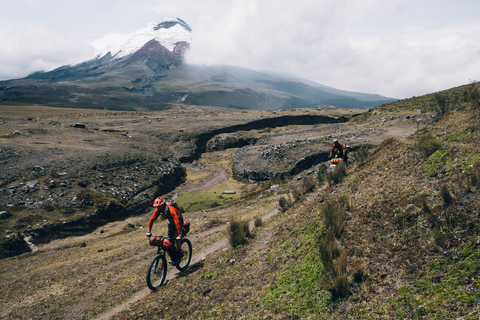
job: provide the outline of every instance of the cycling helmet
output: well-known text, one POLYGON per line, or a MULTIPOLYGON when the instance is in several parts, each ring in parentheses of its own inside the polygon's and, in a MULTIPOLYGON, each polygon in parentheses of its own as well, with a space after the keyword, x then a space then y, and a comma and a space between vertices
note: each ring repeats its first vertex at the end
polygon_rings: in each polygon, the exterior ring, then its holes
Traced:
POLYGON ((333 142, 335 144, 339 143, 338 142, 338 139, 334 139, 333 142))
POLYGON ((166 203, 164 198, 162 197, 158 197, 154 200, 153 207, 158 207, 164 205, 166 203))

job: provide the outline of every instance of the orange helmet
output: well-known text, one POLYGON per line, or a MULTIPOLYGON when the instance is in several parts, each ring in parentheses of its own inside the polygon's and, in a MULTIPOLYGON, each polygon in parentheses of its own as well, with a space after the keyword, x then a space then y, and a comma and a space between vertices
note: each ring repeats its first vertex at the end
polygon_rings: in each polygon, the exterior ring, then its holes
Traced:
POLYGON ((164 205, 166 203, 164 198, 162 197, 158 197, 154 200, 153 207, 158 207, 164 205))

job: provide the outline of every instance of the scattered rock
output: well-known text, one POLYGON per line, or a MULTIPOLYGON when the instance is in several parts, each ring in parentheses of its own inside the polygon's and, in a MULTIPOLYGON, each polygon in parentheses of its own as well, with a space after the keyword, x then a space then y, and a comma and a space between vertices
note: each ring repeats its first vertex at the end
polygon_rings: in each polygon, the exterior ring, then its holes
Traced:
POLYGON ((75 123, 72 127, 76 128, 80 128, 85 129, 86 127, 87 126, 83 123, 75 123))
POLYGON ((227 194, 236 194, 236 191, 234 190, 226 190, 222 193, 227 194))
POLYGON ((1 211, 0 214, 0 219, 8 219, 8 218, 12 217, 12 214, 6 211, 1 211))
POLYGON ((26 182, 26 186, 31 189, 33 189, 37 187, 39 183, 38 181, 34 180, 26 182))
POLYGON ((78 184, 79 186, 84 188, 88 186, 88 182, 84 181, 79 181, 78 184))

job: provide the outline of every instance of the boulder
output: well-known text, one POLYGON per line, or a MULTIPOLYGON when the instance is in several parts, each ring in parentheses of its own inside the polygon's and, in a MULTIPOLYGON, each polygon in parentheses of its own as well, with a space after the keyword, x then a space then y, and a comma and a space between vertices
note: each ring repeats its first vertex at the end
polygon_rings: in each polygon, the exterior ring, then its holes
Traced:
POLYGON ((12 214, 6 211, 1 211, 0 214, 0 220, 3 219, 7 219, 11 217, 12 215, 12 214))

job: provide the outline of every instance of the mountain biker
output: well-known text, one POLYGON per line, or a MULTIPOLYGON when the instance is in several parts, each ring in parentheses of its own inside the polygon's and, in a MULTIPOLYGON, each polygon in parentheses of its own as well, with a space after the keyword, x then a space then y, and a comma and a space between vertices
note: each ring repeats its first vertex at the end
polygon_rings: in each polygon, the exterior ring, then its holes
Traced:
POLYGON ((340 157, 346 162, 348 159, 347 154, 347 150, 344 144, 343 144, 336 139, 334 139, 333 142, 334 143, 330 152, 330 158, 332 158, 334 153, 337 153, 338 151, 339 157, 340 157))
MULTIPOLYGON (((148 222, 147 233, 146 232, 147 237, 151 237, 151 230, 154 222, 160 215, 164 218, 168 220, 168 238, 172 240, 175 239, 176 252, 180 252, 181 246, 181 240, 184 236, 183 227, 183 217, 179 210, 174 206, 167 204, 166 200, 162 197, 158 197, 154 200, 153 207, 156 208, 148 222)), ((175 254, 171 255, 173 262, 179 258, 175 254)))

